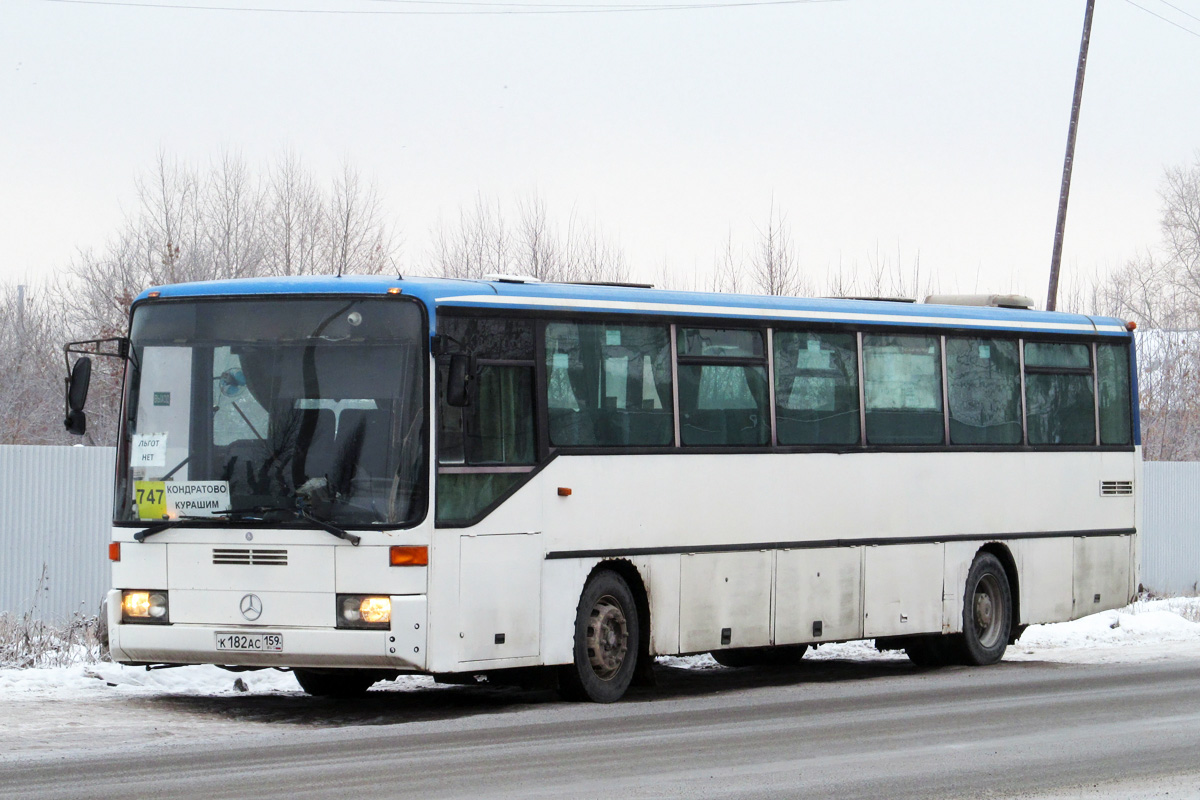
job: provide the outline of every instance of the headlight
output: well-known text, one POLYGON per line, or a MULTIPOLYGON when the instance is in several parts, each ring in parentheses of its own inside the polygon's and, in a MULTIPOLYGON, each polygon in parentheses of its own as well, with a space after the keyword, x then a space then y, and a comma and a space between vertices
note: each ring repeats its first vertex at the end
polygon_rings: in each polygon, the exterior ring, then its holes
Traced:
POLYGON ((390 628, 390 616, 391 608, 389 596, 337 595, 337 628, 363 628, 386 629, 390 628))
POLYGON ((122 594, 122 621, 128 623, 140 623, 165 624, 169 623, 167 591, 151 590, 124 590, 122 594))

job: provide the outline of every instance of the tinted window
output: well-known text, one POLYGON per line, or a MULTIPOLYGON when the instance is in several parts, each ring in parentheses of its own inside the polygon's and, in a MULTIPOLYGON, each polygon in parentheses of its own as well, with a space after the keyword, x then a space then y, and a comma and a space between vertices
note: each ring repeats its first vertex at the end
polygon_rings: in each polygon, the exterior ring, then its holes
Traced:
POLYGON ((534 345, 533 322, 527 319, 441 316, 439 320, 439 330, 453 339, 452 347, 458 352, 474 353, 480 360, 534 360, 534 345))
POLYGON ((910 335, 881 335, 869 334, 864 337, 864 387, 867 442, 873 444, 916 445, 941 444, 944 438, 944 431, 938 339, 934 336, 910 335))
POLYGON ((1095 410, 1089 345, 1029 342, 1025 347, 1027 424, 1029 443, 1035 445, 1078 445, 1093 444, 1095 440, 1095 410))
POLYGON ((855 334, 776 331, 773 337, 777 441, 782 445, 847 445, 857 443, 860 439, 858 377, 855 334))
POLYGON ((1100 435, 1102 445, 1126 445, 1132 442, 1130 360, 1128 347, 1123 344, 1100 344, 1097 349, 1097 374, 1099 386, 1100 435))
POLYGON ((679 328, 678 335, 680 431, 682 444, 692 446, 760 446, 768 444, 770 435, 767 374, 763 331, 754 330, 679 328))
POLYGON ((680 356, 708 357, 762 358, 765 351, 762 331, 754 330, 680 328, 678 332, 678 352, 680 356))
POLYGON ((584 324, 551 321, 545 328, 545 350, 550 441, 557 446, 662 446, 674 444, 671 384, 670 334, 667 326, 584 324))
POLYGON ((536 460, 533 342, 533 323, 526 319, 441 317, 439 331, 452 337, 451 351, 473 353, 479 360, 468 407, 450 407, 445 401, 448 356, 439 359, 438 380, 439 413, 438 444, 439 467, 436 512, 438 522, 473 520, 507 491, 523 481, 536 460))
POLYGON ((951 444, 1020 444, 1022 440, 1020 409, 1020 368, 1017 343, 1011 340, 976 338, 948 338, 946 344, 947 379, 951 444))

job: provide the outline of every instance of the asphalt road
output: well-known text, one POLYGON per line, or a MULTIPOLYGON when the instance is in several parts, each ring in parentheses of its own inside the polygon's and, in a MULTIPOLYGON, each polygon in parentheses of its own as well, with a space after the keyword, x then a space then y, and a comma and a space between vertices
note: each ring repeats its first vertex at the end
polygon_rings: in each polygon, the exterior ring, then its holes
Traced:
POLYGON ((241 720, 235 734, 156 744, 33 754, 0 762, 0 796, 8 798, 346 798, 540 797, 557 798, 735 798, 1200 797, 1200 661, 1188 659, 1137 665, 1088 665, 1021 662, 980 669, 915 670, 905 662, 808 662, 796 668, 692 671, 659 667, 657 688, 634 690, 625 701, 611 706, 562 703, 547 693, 465 687, 419 693, 376 692, 350 704, 302 697, 170 697, 133 701, 128 708, 184 720, 207 718, 241 720))

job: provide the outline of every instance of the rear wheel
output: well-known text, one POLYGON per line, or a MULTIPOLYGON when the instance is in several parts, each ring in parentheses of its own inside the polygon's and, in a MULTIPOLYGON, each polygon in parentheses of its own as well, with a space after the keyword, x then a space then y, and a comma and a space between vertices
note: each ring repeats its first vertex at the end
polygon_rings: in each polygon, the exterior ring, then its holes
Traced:
POLYGON ((359 696, 367 691, 380 678, 376 672, 368 670, 340 669, 319 670, 305 669, 294 669, 293 674, 303 690, 308 694, 316 696, 347 697, 359 696))
POLYGON ((577 609, 573 664, 563 668, 560 678, 560 687, 564 696, 570 699, 607 703, 614 702, 622 697, 630 684, 637 666, 640 625, 633 595, 624 579, 615 572, 604 570, 593 575, 586 584, 577 609))
POLYGON ((973 665, 990 665, 1001 660, 1009 642, 1012 620, 1012 597, 1005 569, 998 559, 990 553, 982 553, 976 557, 969 572, 964 593, 962 651, 964 662, 973 665))

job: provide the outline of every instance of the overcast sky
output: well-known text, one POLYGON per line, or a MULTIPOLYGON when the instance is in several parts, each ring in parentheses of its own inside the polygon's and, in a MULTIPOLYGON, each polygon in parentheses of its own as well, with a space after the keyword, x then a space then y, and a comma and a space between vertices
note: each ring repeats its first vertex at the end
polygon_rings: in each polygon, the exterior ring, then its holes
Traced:
MULTIPOLYGON (((786 214, 803 267, 819 284, 839 263, 865 270, 878 252, 937 274, 943 291, 1023 291, 1043 303, 1085 0, 852 0, 684 10, 562 14, 298 13, 302 9, 382 12, 512 10, 513 4, 375 0, 128 0, 132 3, 288 9, 287 13, 182 9, 49 0, 0 0, 0 281, 35 281, 68 263, 78 248, 102 248, 134 201, 134 179, 160 152, 203 164, 228 148, 261 165, 289 147, 323 177, 347 159, 377 184, 404 242, 401 267, 410 271, 426 262, 431 228, 480 194, 509 202, 536 190, 563 223, 572 211, 599 224, 626 252, 634 277, 656 282, 663 269, 708 271, 728 235, 748 246, 774 206, 786 214)), ((1098 0, 1093 31, 1063 259, 1065 275, 1117 266, 1158 240, 1159 190, 1163 166, 1189 163, 1200 147, 1200 0, 1098 0)))

